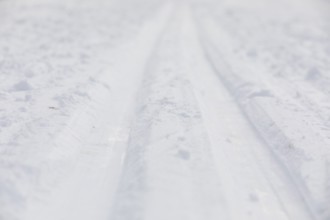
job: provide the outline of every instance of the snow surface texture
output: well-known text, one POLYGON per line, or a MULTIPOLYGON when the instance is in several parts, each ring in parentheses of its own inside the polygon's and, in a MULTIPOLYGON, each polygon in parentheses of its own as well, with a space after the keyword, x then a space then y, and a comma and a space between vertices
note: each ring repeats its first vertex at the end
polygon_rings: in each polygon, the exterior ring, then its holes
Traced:
POLYGON ((330 220, 330 2, 326 0, 172 0, 0 0, 0 220, 248 220, 330 220))

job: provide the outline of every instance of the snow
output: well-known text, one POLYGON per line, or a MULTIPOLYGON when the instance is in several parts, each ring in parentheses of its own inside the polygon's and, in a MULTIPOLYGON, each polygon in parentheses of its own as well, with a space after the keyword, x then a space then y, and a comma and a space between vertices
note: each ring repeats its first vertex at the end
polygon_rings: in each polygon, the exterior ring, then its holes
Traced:
POLYGON ((12 91, 24 91, 31 90, 33 89, 31 85, 26 81, 21 81, 19 82, 12 86, 11 92, 12 91))
POLYGON ((222 219, 243 220, 330 219, 330 29, 330 2, 325 0, 221 0, 184 0, 180 1, 162 0, 97 0, 93 1, 81 0, 2 0, 0 4, 0 220, 143 220, 203 220, 222 219))

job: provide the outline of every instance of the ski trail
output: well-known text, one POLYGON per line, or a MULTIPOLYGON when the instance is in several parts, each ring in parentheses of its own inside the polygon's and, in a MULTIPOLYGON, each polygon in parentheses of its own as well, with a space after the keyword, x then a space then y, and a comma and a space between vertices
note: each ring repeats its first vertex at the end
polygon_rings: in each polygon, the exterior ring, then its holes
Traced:
MULTIPOLYGON (((288 139, 285 127, 278 127, 278 121, 273 119, 265 105, 259 100, 268 101, 273 99, 272 91, 257 79, 261 79, 250 69, 242 69, 243 66, 237 68, 230 63, 225 62, 228 60, 236 60, 228 47, 230 40, 225 32, 220 32, 218 27, 212 24, 213 21, 205 19, 203 23, 199 23, 199 28, 201 35, 201 40, 206 52, 206 56, 216 72, 218 77, 235 98, 243 112, 246 116, 251 126, 261 138, 264 142, 265 146, 269 147, 271 158, 280 176, 287 186, 287 192, 297 199, 297 206, 303 207, 311 218, 318 218, 319 214, 317 208, 317 204, 313 201, 303 180, 297 169, 298 163, 304 157, 304 153, 298 148, 300 144, 292 145, 292 139, 288 139), (226 59, 223 56, 222 51, 225 51, 226 59), (249 74, 242 74, 246 72, 249 74)), ((308 164, 314 167, 324 168, 324 160, 315 160, 313 164, 308 164)), ((323 179, 324 170, 320 170, 316 175, 321 174, 320 179, 323 179)), ((318 152, 320 158, 321 153, 314 150, 309 152, 312 155, 318 152)), ((275 104, 267 106, 276 108, 275 104)), ((317 180, 320 185, 325 182, 317 180)), ((260 153, 263 150, 261 149, 256 154, 260 153)), ((300 212, 294 212, 289 215, 291 215, 300 212)), ((275 190, 278 188, 275 184, 275 190)), ((284 194, 286 198, 288 194, 284 194)), ((284 198, 284 202, 288 199, 284 198)), ((281 198, 283 195, 279 194, 281 198)))
MULTIPOLYGON (((192 67, 189 70, 193 84, 196 89, 196 93, 201 104, 209 135, 212 142, 213 155, 216 159, 217 165, 220 175, 225 175, 221 179, 226 182, 224 191, 229 193, 226 197, 229 201, 230 212, 233 216, 233 219, 312 219, 312 216, 295 187, 287 173, 274 157, 272 153, 265 148, 265 142, 261 141, 251 128, 250 124, 246 119, 239 106, 237 106, 237 100, 228 93, 227 88, 219 78, 217 70, 213 68, 213 62, 223 64, 220 60, 210 60, 202 56, 204 48, 199 45, 200 39, 191 37, 198 31, 198 34, 203 36, 206 33, 200 28, 194 31, 194 26, 192 21, 187 21, 185 26, 187 28, 183 42, 186 42, 185 47, 191 49, 186 51, 187 65, 192 67), (240 207, 241 212, 237 212, 237 207, 240 207), (224 169, 229 167, 230 171, 224 169), (267 209, 272 206, 272 210, 267 209)), ((220 72, 228 75, 232 73, 223 66, 220 72)), ((229 77, 235 77, 233 74, 229 77)), ((238 84, 239 80, 235 79, 238 84)))
POLYGON ((171 219, 176 220, 187 219, 191 220, 212 219, 228 219, 226 212, 226 203, 223 198, 221 190, 221 183, 215 170, 210 150, 210 145, 203 124, 203 120, 190 83, 185 71, 180 42, 180 31, 182 27, 182 11, 179 6, 175 14, 154 52, 146 71, 143 83, 137 99, 136 113, 125 158, 125 164, 116 199, 112 219, 116 220, 155 219, 163 220, 171 219))
POLYGON ((142 71, 154 45, 170 15, 170 5, 165 5, 155 16, 153 21, 148 21, 140 31, 139 35, 128 44, 115 51, 117 62, 103 73, 97 80, 103 83, 92 88, 90 101, 82 105, 80 110, 72 119, 70 123, 54 141, 52 151, 44 161, 43 168, 38 184, 34 186, 33 192, 34 196, 29 198, 28 206, 20 218, 25 220, 52 219, 87 219, 107 219, 109 215, 114 192, 117 187, 120 173, 123 154, 127 144, 130 127, 131 107, 136 89, 140 83, 142 71), (129 59, 129 64, 121 62, 129 59))
POLYGON ((330 97, 327 56, 330 52, 327 22, 316 12, 301 8, 314 5, 305 1, 296 13, 294 8, 298 1, 267 1, 253 0, 247 3, 237 0, 225 1, 169 0, 112 1, 104 0, 91 1, 69 0, 64 2, 52 0, 14 1, 0 1, 1 23, 0 38, 4 40, 0 46, 0 100, 3 105, 0 109, 0 165, 0 220, 235 220, 330 220, 330 186, 330 97), (279 19, 275 13, 288 9, 279 19))

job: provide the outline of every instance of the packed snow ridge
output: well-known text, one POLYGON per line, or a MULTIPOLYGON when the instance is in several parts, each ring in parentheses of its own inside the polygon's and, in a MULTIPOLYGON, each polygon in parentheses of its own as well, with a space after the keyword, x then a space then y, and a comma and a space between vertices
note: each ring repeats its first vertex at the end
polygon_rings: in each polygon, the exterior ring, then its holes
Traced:
POLYGON ((0 220, 330 220, 330 2, 325 0, 133 0, 0 0, 0 220))

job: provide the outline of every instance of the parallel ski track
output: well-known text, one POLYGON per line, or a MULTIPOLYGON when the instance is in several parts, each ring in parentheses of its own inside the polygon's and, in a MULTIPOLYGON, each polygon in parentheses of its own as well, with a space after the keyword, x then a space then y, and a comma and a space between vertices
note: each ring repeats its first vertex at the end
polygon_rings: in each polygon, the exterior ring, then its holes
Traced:
MULTIPOLYGON (((315 148, 309 149, 302 145, 303 149, 307 151, 309 155, 313 155, 315 161, 320 169, 314 174, 321 173, 319 178, 316 182, 322 184, 329 179, 327 169, 328 165, 324 159, 328 152, 325 148, 328 142, 328 135, 323 131, 322 126, 327 127, 323 119, 327 116, 322 116, 311 107, 312 100, 305 96, 306 90, 302 91, 288 82, 277 80, 265 74, 262 76, 268 84, 263 84, 254 80, 261 76, 252 72, 248 65, 242 63, 242 66, 248 67, 245 74, 237 74, 237 71, 228 60, 232 59, 233 55, 229 53, 222 54, 223 51, 229 52, 227 46, 224 42, 235 44, 236 36, 232 36, 233 41, 227 39, 228 34, 219 26, 214 25, 207 27, 207 23, 197 22, 199 26, 201 42, 205 49, 205 54, 218 77, 236 100, 251 126, 260 137, 273 155, 275 164, 276 162, 286 177, 288 185, 297 196, 301 197, 302 207, 309 211, 310 218, 315 219, 326 219, 326 213, 321 213, 328 208, 320 206, 318 204, 327 204, 327 193, 322 195, 321 201, 316 201, 310 193, 310 190, 304 181, 302 175, 295 165, 295 157, 299 160, 302 155, 299 148, 299 144, 295 146, 292 138, 286 132, 285 126, 278 121, 277 112, 271 112, 267 105, 268 103, 278 105, 274 101, 270 102, 269 100, 275 100, 282 95, 288 99, 284 100, 287 105, 302 108, 303 114, 287 111, 287 116, 291 114, 298 115, 297 120, 307 118, 315 124, 319 126, 316 131, 321 134, 321 138, 316 138, 318 141, 319 152, 315 152, 315 148), (297 100, 287 94, 302 94, 301 98, 297 100), (214 32, 220 33, 224 36, 215 41, 217 35, 213 34, 215 29, 219 29, 214 32), (259 76, 251 79, 245 78, 253 76, 259 76), (213 27, 213 32, 210 32, 210 27, 213 27), (277 92, 276 88, 283 88, 277 92), (227 40, 223 42, 219 39, 227 40)), ((301 134, 313 137, 313 131, 310 133, 301 129, 301 134)), ((209 22, 216 24, 210 12, 209 22)), ((314 104, 314 108, 319 109, 327 108, 314 104)), ((236 57, 235 63, 240 62, 236 57)), ((319 189, 315 184, 314 189, 319 189)), ((276 101, 282 104, 282 100, 276 101)), ((291 119, 288 116, 287 120, 291 119)), ((291 116, 293 122, 294 120, 291 116)))
MULTIPOLYGON (((12 209, 6 215, 24 220, 75 220, 107 219, 114 220, 257 220, 296 220, 329 219, 330 213, 325 209, 321 215, 317 203, 330 201, 330 167, 325 161, 328 157, 326 150, 329 126, 324 120, 328 118, 329 98, 325 90, 309 83, 291 83, 289 79, 276 79, 265 74, 259 82, 259 73, 247 69, 247 75, 237 73, 248 65, 242 63, 241 68, 233 66, 235 55, 226 52, 227 42, 236 43, 242 36, 238 35, 230 41, 221 41, 229 36, 214 19, 212 14, 199 16, 197 9, 183 1, 162 6, 164 10, 155 13, 154 21, 147 22, 135 42, 142 45, 128 45, 126 49, 118 50, 117 63, 110 69, 111 74, 104 73, 98 77, 99 84, 90 90, 91 100, 81 106, 64 130, 49 143, 51 150, 43 160, 35 162, 40 171, 39 178, 25 188, 27 213, 14 213, 12 209), (306 183, 296 162, 305 159, 304 154, 285 128, 287 116, 266 106, 279 102, 279 109, 286 104, 304 110, 293 117, 292 122, 308 116, 313 125, 311 129, 298 132, 316 131, 320 137, 318 151, 312 152, 312 147, 308 148, 308 141, 303 142, 306 152, 311 154, 315 160, 313 164, 321 170, 315 173, 311 186, 306 183), (316 180, 326 180, 326 195, 317 195, 321 190, 312 191, 316 180), (280 100, 281 94, 300 93, 299 99, 291 95, 285 100, 280 100), (319 100, 306 94, 306 90, 318 95, 319 100), (274 91, 281 87, 284 91, 274 91), (219 33, 225 36, 217 38, 219 33), (127 57, 128 63, 122 62, 127 57), (327 128, 322 132, 321 127, 327 128)), ((292 109, 288 108, 285 113, 293 113, 292 109)))
POLYGON ((222 197, 220 181, 215 170, 208 139, 204 127, 197 101, 190 83, 185 72, 180 42, 180 28, 182 28, 181 10, 177 9, 159 41, 146 68, 146 73, 137 100, 136 114, 125 159, 125 163, 112 218, 117 220, 140 219, 192 219, 210 219, 226 218, 225 204, 222 197))
POLYGON ((145 21, 138 35, 127 44, 114 51, 117 63, 104 70, 96 80, 103 83, 94 85, 89 92, 91 99, 87 102, 82 104, 77 112, 72 116, 71 120, 62 132, 48 143, 51 149, 46 156, 35 162, 40 174, 32 184, 26 186, 27 196, 26 203, 20 212, 4 214, 13 218, 25 220, 57 219, 108 219, 115 191, 118 185, 118 181, 121 171, 121 164, 130 129, 131 105, 137 88, 140 82, 146 60, 152 50, 154 44, 164 26, 169 18, 171 9, 170 5, 166 5, 154 12, 153 21, 145 21), (130 60, 130 66, 122 61, 126 59, 130 60))

